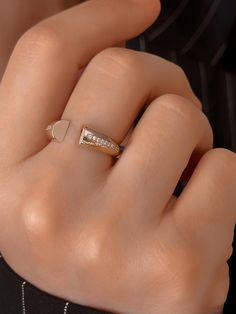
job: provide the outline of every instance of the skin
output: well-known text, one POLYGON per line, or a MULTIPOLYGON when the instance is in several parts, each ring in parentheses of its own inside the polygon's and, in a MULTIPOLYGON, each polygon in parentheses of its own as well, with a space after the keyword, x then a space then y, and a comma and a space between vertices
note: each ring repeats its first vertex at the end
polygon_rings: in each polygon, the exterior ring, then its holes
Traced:
POLYGON ((201 110, 201 104, 194 94, 182 69, 167 61, 151 54, 129 50, 118 46, 144 31, 159 16, 160 4, 157 0, 91 0, 42 21, 21 36, 15 47, 0 86, 1 113, 0 118, 1 139, 0 144, 0 250, 11 267, 28 281, 45 291, 73 302, 124 314, 186 314, 220 314, 229 289, 229 280, 227 260, 231 255, 236 212, 235 188, 236 154, 225 149, 212 149, 213 135, 208 120, 201 110), (135 118, 144 103, 148 108, 129 138, 126 148, 120 159, 116 161, 107 155, 80 147, 75 143, 84 123, 108 135, 120 144, 125 139, 135 118), (71 125, 65 139, 62 143, 48 141, 43 130, 51 122, 61 118, 71 120, 71 125), (174 189, 182 174, 188 173, 189 183, 179 198, 173 196, 174 189))

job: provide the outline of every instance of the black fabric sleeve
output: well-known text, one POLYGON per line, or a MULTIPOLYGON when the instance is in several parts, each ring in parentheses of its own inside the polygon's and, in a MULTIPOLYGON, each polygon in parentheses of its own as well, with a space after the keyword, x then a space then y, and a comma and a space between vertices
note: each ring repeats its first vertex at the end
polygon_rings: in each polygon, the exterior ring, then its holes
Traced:
POLYGON ((110 312, 92 308, 85 306, 72 303, 57 297, 49 294, 41 290, 29 283, 16 273, 7 263, 0 254, 0 314, 109 314, 110 312))

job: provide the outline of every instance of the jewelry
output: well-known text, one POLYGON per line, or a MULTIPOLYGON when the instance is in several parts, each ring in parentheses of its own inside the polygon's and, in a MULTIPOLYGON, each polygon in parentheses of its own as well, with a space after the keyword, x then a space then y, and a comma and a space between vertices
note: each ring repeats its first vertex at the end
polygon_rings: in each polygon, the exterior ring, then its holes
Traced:
POLYGON ((64 139, 69 127, 70 123, 70 121, 66 120, 58 120, 60 121, 56 121, 47 126, 46 130, 48 138, 51 140, 55 140, 59 142, 62 142, 64 139))
POLYGON ((107 136, 92 129, 86 126, 83 126, 79 140, 79 145, 85 146, 89 148, 97 150, 110 155, 114 157, 119 157, 123 149, 123 147, 119 146, 116 142, 107 136))
MULTIPOLYGON (((120 146, 112 139, 107 136, 92 129, 86 126, 83 126, 81 132, 79 139, 78 144, 98 151, 105 153, 111 156, 119 158, 120 154, 124 149, 124 147, 120 146)), ((53 122, 47 126, 46 131, 47 135, 50 140, 54 140, 58 142, 62 142, 67 134, 68 129, 70 125, 70 121, 66 120, 59 120, 53 122)))
POLYGON ((22 309, 22 314, 26 314, 25 298, 25 289, 26 281, 23 281, 21 287, 21 293, 22 309))

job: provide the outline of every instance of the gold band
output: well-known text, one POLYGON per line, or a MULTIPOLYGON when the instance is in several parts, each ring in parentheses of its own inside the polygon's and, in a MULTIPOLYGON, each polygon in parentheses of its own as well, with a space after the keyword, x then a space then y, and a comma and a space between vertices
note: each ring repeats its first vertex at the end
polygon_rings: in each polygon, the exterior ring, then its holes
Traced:
POLYGON ((89 148, 97 150, 110 155, 114 157, 118 157, 120 155, 121 151, 121 147, 113 140, 107 136, 92 129, 86 126, 83 126, 79 140, 79 145, 87 146, 89 148))
MULTIPOLYGON (((78 144, 107 154, 114 157, 119 157, 119 156, 123 150, 123 148, 117 144, 114 140, 105 135, 94 130, 86 126, 83 126, 79 137, 78 144)), ((65 120, 60 120, 54 122, 47 126, 46 131, 47 135, 50 140, 54 140, 61 143, 64 139, 68 130, 71 121, 65 120)))

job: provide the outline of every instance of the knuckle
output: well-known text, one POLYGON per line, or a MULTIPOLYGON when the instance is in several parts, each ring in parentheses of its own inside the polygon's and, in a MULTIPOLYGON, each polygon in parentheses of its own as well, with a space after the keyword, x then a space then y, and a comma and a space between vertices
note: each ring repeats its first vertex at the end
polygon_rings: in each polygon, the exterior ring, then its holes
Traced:
POLYGON ((190 99, 197 108, 199 108, 201 111, 203 107, 201 101, 197 98, 192 89, 188 78, 183 68, 178 65, 174 63, 173 62, 173 66, 176 79, 176 86, 178 86, 178 90, 180 90, 185 93, 184 94, 185 97, 190 99))
POLYGON ((42 23, 38 24, 27 31, 22 35, 18 41, 14 50, 14 55, 22 57, 32 58, 43 57, 58 57, 65 49, 65 44, 60 35, 54 29, 47 26, 42 23))
POLYGON ((235 176, 236 178, 236 154, 233 152, 225 148, 213 148, 204 154, 201 161, 203 163, 205 163, 206 167, 210 167, 211 171, 211 180, 214 191, 214 187, 218 189, 223 193, 227 193, 230 195, 232 189, 232 194, 235 189, 236 185, 235 176))
POLYGON ((22 210, 21 213, 21 217, 22 223, 26 232, 31 239, 35 241, 41 242, 43 238, 47 239, 47 237, 51 236, 56 233, 54 232, 63 231, 56 226, 62 226, 61 215, 63 207, 60 203, 59 197, 55 198, 55 195, 63 195, 63 194, 58 187, 58 183, 60 179, 57 174, 52 171, 44 172, 35 178, 35 182, 32 183, 30 191, 27 192, 27 199, 22 202, 21 206, 22 210))
POLYGON ((154 102, 156 103, 157 107, 160 107, 172 115, 176 119, 180 120, 183 122, 190 122, 192 125, 193 121, 196 121, 201 124, 205 123, 209 124, 207 118, 203 112, 197 108, 196 107, 192 102, 184 97, 178 95, 172 94, 166 94, 157 98, 154 102))
POLYGON ((233 152, 227 149, 223 148, 214 148, 205 153, 203 157, 202 156, 203 161, 204 161, 215 168, 217 173, 219 173, 222 175, 232 174, 235 178, 236 168, 236 154, 233 152))
POLYGON ((188 117, 186 118, 192 117, 194 108, 191 102, 181 96, 172 94, 166 94, 161 96, 157 99, 158 105, 159 106, 167 110, 176 115, 176 114, 180 116, 181 117, 188 117))
POLYGON ((100 52, 91 60, 90 65, 91 66, 100 72, 104 73, 115 78, 128 78, 134 77, 134 72, 140 67, 140 63, 136 53, 130 50, 124 48, 116 47, 107 48, 100 52))
POLYGON ((90 226, 86 226, 83 230, 78 236, 81 246, 80 254, 78 258, 79 258, 79 262, 89 266, 90 267, 95 266, 104 258, 105 254, 104 249, 105 249, 104 242, 105 241, 104 236, 102 230, 102 226, 90 228, 90 226))
POLYGON ((184 90, 186 89, 186 86, 190 87, 189 81, 185 72, 183 68, 180 66, 174 63, 172 63, 173 67, 173 71, 175 75, 176 79, 177 77, 176 84, 180 85, 181 89, 184 90))
POLYGON ((145 10, 145 5, 147 9, 153 14, 154 18, 156 18, 156 16, 160 13, 161 7, 161 1, 159 0, 147 0, 143 3, 144 2, 141 2, 143 10, 145 10))
POLYGON ((31 198, 24 206, 21 215, 23 223, 24 228, 31 243, 33 240, 33 242, 37 241, 38 244, 40 244, 42 240, 46 240, 51 233, 52 231, 52 223, 53 221, 50 216, 49 211, 50 209, 47 204, 43 202, 38 198, 31 198))
MULTIPOLYGON (((228 216, 229 220, 228 223, 235 222, 236 216, 235 206, 236 204, 234 196, 235 195, 236 181, 235 179, 236 175, 236 154, 228 149, 222 148, 214 148, 205 153, 201 159, 200 162, 209 174, 207 179, 208 185, 208 194, 211 195, 211 202, 218 210, 227 206, 228 209, 224 218, 225 220, 228 216), (218 195, 222 195, 222 197, 217 197, 218 203, 216 204, 214 200, 216 194, 218 195)), ((222 215, 222 209, 218 216, 223 218, 222 215)))
POLYGON ((178 78, 179 79, 185 82, 188 81, 186 74, 183 68, 180 66, 174 63, 173 62, 173 67, 176 74, 178 78))
MULTIPOLYGON (((235 179, 236 175, 236 155, 232 152, 223 148, 214 148, 205 153, 201 158, 198 165, 199 183, 202 182, 206 192, 205 197, 206 199, 205 206, 200 206, 197 211, 194 205, 192 211, 191 206, 189 212, 178 210, 174 212, 174 217, 180 227, 180 231, 187 241, 198 243, 202 243, 204 247, 210 243, 204 239, 206 239, 206 230, 211 230, 215 235, 217 231, 217 236, 221 238, 221 243, 227 247, 232 241, 236 216, 235 205, 235 193, 236 183, 235 179)), ((215 249, 215 245, 211 245, 211 249, 215 249)), ((228 257, 228 249, 226 253, 228 257)))

